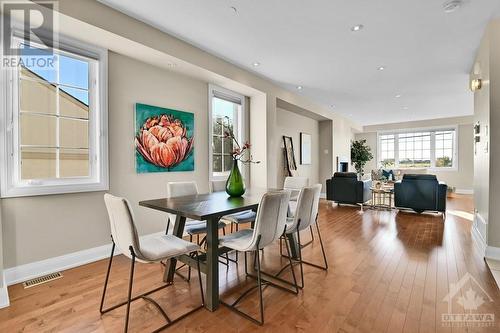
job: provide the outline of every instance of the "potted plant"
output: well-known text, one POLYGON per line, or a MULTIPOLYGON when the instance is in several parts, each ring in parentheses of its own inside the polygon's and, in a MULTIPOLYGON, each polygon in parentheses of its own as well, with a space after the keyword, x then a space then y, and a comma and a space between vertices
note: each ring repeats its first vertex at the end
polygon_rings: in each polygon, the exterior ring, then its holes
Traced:
POLYGON ((226 182, 226 193, 233 197, 241 197, 245 192, 245 187, 244 180, 239 169, 238 161, 244 164, 254 163, 258 164, 261 161, 253 161, 250 151, 251 146, 249 142, 246 142, 242 145, 240 145, 234 134, 232 125, 231 125, 227 116, 224 120, 218 123, 224 128, 224 139, 231 139, 233 146, 232 154, 233 164, 230 174, 226 182))
POLYGON ((366 139, 361 140, 356 140, 351 142, 351 163, 353 164, 358 175, 358 179, 361 180, 364 173, 364 167, 368 161, 374 158, 371 152, 371 148, 366 144, 366 139))

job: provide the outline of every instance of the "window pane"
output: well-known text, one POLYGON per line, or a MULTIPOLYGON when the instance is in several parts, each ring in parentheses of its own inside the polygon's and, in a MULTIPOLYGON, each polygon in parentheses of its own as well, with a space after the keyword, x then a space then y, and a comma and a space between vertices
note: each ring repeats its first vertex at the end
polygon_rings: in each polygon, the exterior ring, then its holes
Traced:
POLYGON ((50 84, 42 81, 36 81, 21 79, 19 84, 20 90, 19 88, 20 110, 25 111, 53 114, 57 113, 56 98, 56 87, 50 84))
POLYGON ((220 117, 214 117, 213 124, 213 134, 223 135, 222 134, 222 125, 221 127, 222 118, 220 117))
POLYGON ((25 44, 21 44, 20 54, 23 61, 24 66, 22 66, 22 74, 25 74, 25 71, 30 72, 30 77, 34 75, 40 79, 52 83, 56 83, 57 79, 57 67, 59 55, 50 53, 46 50, 39 49, 34 47, 30 47, 25 44), (38 58, 45 59, 54 59, 51 67, 48 63, 42 62, 43 65, 38 65, 38 58))
POLYGON ((59 83, 61 84, 88 89, 89 64, 88 62, 77 59, 63 55, 59 55, 59 83))
POLYGON ((88 149, 60 149, 60 178, 73 177, 82 177, 89 176, 89 153, 88 149))
POLYGON ((213 172, 222 172, 222 157, 223 156, 214 154, 213 157, 213 172))
POLYGON ((224 155, 224 171, 230 171, 232 167, 233 160, 231 155, 224 155))
POLYGON ((23 147, 21 150, 21 179, 25 180, 30 179, 41 179, 56 178, 56 148, 29 148, 23 147))
POLYGON ((224 153, 231 153, 233 149, 233 140, 229 138, 225 138, 224 141, 224 153))
POLYGON ((54 116, 49 116, 37 115, 26 113, 22 113, 20 118, 20 131, 21 145, 57 146, 56 129, 57 118, 54 116))
POLYGON ((212 148, 214 153, 219 154, 223 153, 222 152, 222 138, 219 136, 213 136, 213 144, 212 148))
POLYGON ((87 91, 65 87, 61 85, 60 90, 59 99, 60 115, 88 119, 89 117, 88 94, 87 91))
POLYGON ((76 120, 72 119, 60 118, 60 146, 64 148, 88 148, 88 121, 82 120, 76 120))

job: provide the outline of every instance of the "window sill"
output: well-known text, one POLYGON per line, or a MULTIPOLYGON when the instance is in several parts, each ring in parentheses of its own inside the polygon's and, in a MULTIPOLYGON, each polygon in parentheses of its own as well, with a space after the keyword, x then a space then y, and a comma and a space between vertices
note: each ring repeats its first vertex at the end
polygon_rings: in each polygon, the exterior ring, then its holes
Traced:
POLYGON ((53 195, 75 193, 107 191, 109 191, 109 185, 106 181, 101 183, 72 184, 64 185, 49 185, 14 187, 7 189, 2 189, 2 193, 1 198, 10 198, 23 197, 38 196, 53 195))

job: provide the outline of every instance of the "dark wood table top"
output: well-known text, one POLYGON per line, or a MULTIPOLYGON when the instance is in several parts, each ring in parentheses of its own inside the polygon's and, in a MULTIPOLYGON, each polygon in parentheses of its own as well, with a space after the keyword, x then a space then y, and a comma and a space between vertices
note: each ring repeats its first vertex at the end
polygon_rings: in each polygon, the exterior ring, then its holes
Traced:
POLYGON ((226 192, 218 192, 171 198, 163 198, 151 200, 140 201, 139 205, 145 207, 178 215, 197 220, 206 220, 211 218, 218 217, 249 209, 257 209, 263 194, 268 191, 265 189, 250 189, 241 197, 233 198, 228 196, 226 192))

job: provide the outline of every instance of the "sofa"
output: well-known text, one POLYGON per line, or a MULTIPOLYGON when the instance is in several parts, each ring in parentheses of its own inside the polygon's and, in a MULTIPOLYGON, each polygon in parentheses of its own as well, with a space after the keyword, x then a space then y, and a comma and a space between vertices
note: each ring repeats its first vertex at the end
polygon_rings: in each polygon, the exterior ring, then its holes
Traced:
POLYGON ((336 172, 332 178, 326 181, 327 200, 333 201, 340 204, 363 204, 371 199, 371 192, 372 180, 358 180, 357 173, 347 172, 336 172))
POLYGON ((401 209, 411 209, 418 213, 421 213, 425 211, 432 211, 445 213, 446 209, 447 185, 444 183, 438 181, 435 175, 427 174, 405 174, 402 180, 395 183, 394 185, 395 207, 401 209))

